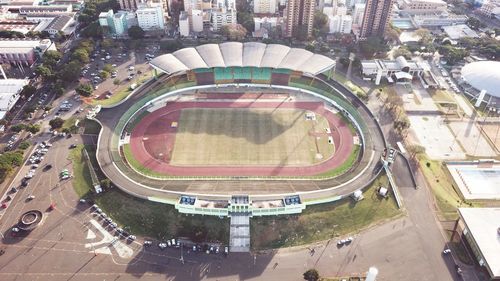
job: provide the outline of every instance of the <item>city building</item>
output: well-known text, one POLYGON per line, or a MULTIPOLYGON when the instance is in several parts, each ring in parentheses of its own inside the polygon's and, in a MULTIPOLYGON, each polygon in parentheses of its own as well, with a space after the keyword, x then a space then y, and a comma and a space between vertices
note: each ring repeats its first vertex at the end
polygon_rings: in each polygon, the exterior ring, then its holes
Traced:
POLYGON ((223 8, 236 10, 236 1, 234 0, 215 0, 214 3, 213 8, 216 9, 221 9, 223 8))
POLYGON ((190 19, 191 27, 193 32, 202 32, 204 28, 204 13, 202 10, 198 10, 194 9, 192 10, 191 11, 191 15, 190 19))
POLYGON ((39 40, 27 40, 16 39, 12 40, 0 40, 0 64, 5 63, 30 66, 48 50, 56 50, 55 44, 51 40, 47 39, 39 40))
POLYGON ((353 25, 356 25, 361 26, 362 24, 365 8, 366 4, 362 3, 357 3, 359 4, 355 4, 352 15, 352 19, 353 25))
POLYGON ((484 103, 490 107, 500 108, 500 84, 500 62, 494 61, 477 61, 465 65, 461 71, 461 85, 465 93, 471 97, 477 107, 481 106, 484 103))
POLYGON ((493 18, 496 17, 500 16, 500 1, 498 0, 485 0, 481 6, 478 10, 482 15, 493 18))
POLYGON ((459 208, 458 212, 460 216, 459 225, 459 232, 470 248, 476 259, 477 263, 486 270, 491 280, 499 280, 500 278, 500 208, 459 208))
POLYGON ((285 13, 286 20, 284 34, 285 37, 298 37, 304 39, 304 37, 309 37, 312 35, 313 23, 315 7, 315 0, 288 0, 285 13))
POLYGON ((360 38, 364 39, 371 36, 384 36, 387 27, 392 13, 393 0, 367 0, 361 28, 360 33, 360 38))
POLYGON ((29 81, 28 79, 0 79, 0 120, 4 119, 7 113, 13 108, 15 104, 18 100, 20 96, 20 93, 25 85, 27 85, 29 81))
POLYGON ((13 6, 7 6, 6 8, 10 11, 11 9, 16 10, 18 11, 19 15, 39 14, 44 13, 52 13, 56 12, 65 13, 69 13, 73 11, 72 7, 73 6, 69 4, 67 5, 58 5, 44 6, 46 5, 38 6, 19 6, 21 7, 13 6))
POLYGON ((185 37, 190 35, 190 25, 188 13, 185 11, 181 11, 180 15, 179 16, 179 31, 180 35, 185 37))
POLYGON ((466 37, 478 38, 479 36, 475 31, 470 28, 465 24, 458 24, 460 25, 444 26, 442 27, 443 31, 447 34, 448 38, 452 39, 453 40, 457 40, 461 38, 466 37))
POLYGON ((0 21, 0 31, 12 31, 19 32, 23 34, 25 34, 29 32, 29 31, 33 31, 37 26, 37 23, 25 20, 19 20, 15 19, 17 20, 10 20, 0 21))
POLYGON ((425 62, 407 61, 404 57, 400 56, 393 60, 381 60, 377 59, 373 60, 365 60, 361 61, 362 69, 362 75, 364 80, 374 80, 376 85, 379 85, 382 79, 385 78, 390 83, 410 83, 416 75, 418 76, 426 89, 431 82, 425 83, 421 78, 425 72, 430 73, 433 78, 429 65, 425 62))
POLYGON ((47 32, 52 36, 53 36, 59 33, 61 33, 65 35, 69 35, 73 33, 74 29, 70 27, 75 27, 75 22, 74 18, 69 16, 63 15, 60 16, 56 16, 49 24, 49 25, 43 30, 47 32))
POLYGON ((120 8, 122 10, 124 10, 135 11, 138 7, 141 2, 140 0, 119 0, 120 8))
POLYGON ((253 37, 260 38, 268 38, 270 34, 272 34, 276 35, 277 34, 273 32, 279 31, 277 30, 281 28, 283 22, 282 18, 274 17, 264 17, 260 18, 258 17, 254 17, 254 30, 255 30, 252 34, 253 37))
POLYGON ((428 28, 457 25, 465 24, 468 18, 464 15, 459 15, 444 13, 437 15, 416 15, 412 17, 413 22, 416 27, 419 28, 421 27, 428 28))
POLYGON ((221 27, 227 25, 232 24, 236 24, 237 22, 237 14, 235 9, 219 8, 217 9, 212 10, 211 21, 211 26, 213 31, 219 31, 221 27))
POLYGON ((253 5, 254 5, 253 10, 255 14, 273 14, 277 12, 278 8, 277 0, 254 0, 253 5))
POLYGON ((347 33, 345 34, 351 33, 352 27, 352 17, 349 15, 336 15, 334 16, 329 16, 329 33, 347 33))
POLYGON ((403 0, 399 6, 401 15, 434 15, 446 12, 447 10, 447 3, 441 0, 403 0))
POLYGON ((128 12, 124 11, 119 11, 115 15, 111 9, 107 12, 102 12, 99 16, 99 23, 101 27, 111 35, 121 36, 126 34, 129 28, 128 21, 128 12))
POLYGON ((162 5, 157 3, 149 3, 147 4, 140 4, 136 12, 138 24, 139 27, 146 31, 157 30, 164 30, 165 26, 164 18, 163 9, 162 5))

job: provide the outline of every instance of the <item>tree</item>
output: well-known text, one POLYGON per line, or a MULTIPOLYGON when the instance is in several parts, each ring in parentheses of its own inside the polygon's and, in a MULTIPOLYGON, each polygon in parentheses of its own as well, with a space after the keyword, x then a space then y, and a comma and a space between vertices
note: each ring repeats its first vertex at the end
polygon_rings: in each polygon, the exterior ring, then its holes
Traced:
POLYGON ((319 272, 315 269, 310 269, 303 273, 303 278, 308 281, 318 281, 320 277, 319 272))
POLYGON ((39 132, 41 127, 39 124, 30 124, 26 126, 26 131, 31 132, 29 133, 35 134, 39 132))
POLYGON ((62 118, 58 117, 55 118, 49 121, 49 125, 50 125, 52 129, 57 129, 62 127, 64 123, 64 120, 62 118))
POLYGON ((243 26, 247 31, 251 32, 255 30, 254 20, 253 17, 253 13, 249 12, 242 12, 238 11, 237 16, 237 22, 243 26))
POLYGON ((103 39, 101 42, 101 47, 105 49, 108 49, 115 46, 116 45, 114 41, 110 39, 103 39))
POLYGON ((307 50, 311 52, 314 52, 315 50, 315 46, 312 44, 310 43, 305 46, 305 50, 307 50))
POLYGON ((31 144, 27 141, 23 141, 19 144, 18 148, 22 150, 25 150, 31 146, 31 144))
POLYGON ((104 70, 103 69, 100 73, 101 78, 105 80, 105 79, 109 78, 110 74, 110 73, 104 70))
POLYGON ((120 79, 119 78, 115 78, 113 81, 114 86, 115 85, 119 85, 120 83, 120 79))
POLYGON ((102 188, 107 189, 111 187, 111 181, 107 178, 103 179, 100 182, 101 187, 104 187, 102 188))
POLYGON ((401 30, 391 25, 390 25, 385 32, 384 36, 388 41, 393 42, 399 42, 399 38, 401 33, 401 30))
POLYGON ((20 95, 24 97, 25 98, 29 97, 36 93, 37 88, 35 86, 28 84, 29 85, 25 85, 22 90, 20 95))
POLYGON ((87 97, 91 96, 91 95, 93 91, 93 86, 89 83, 80 83, 75 90, 78 94, 82 96, 87 97))
POLYGON ((473 17, 468 17, 466 23, 471 29, 478 30, 481 28, 483 28, 487 26, 478 19, 473 17))
POLYGON ((420 28, 414 32, 420 38, 419 42, 425 45, 426 45, 432 42, 432 36, 429 30, 424 28, 420 28))
POLYGON ((383 52, 387 51, 387 46, 381 37, 373 36, 371 36, 366 39, 367 40, 361 41, 360 46, 361 51, 366 55, 370 57, 379 52, 383 52))
POLYGON ((416 155, 420 155, 425 153, 426 151, 425 147, 419 145, 414 144, 412 145, 407 146, 407 149, 410 154, 410 158, 413 159, 416 155))
POLYGON ((313 27, 319 30, 321 30, 325 28, 328 23, 328 17, 322 11, 316 10, 314 14, 313 25, 313 27))
POLYGON ((71 58, 75 60, 77 60, 84 64, 88 63, 90 60, 89 54, 86 49, 80 48, 78 48, 72 53, 71 58))
POLYGON ((42 65, 37 66, 36 70, 35 68, 35 73, 41 76, 44 81, 48 81, 53 80, 55 76, 51 69, 48 67, 42 64, 42 65))
POLYGON ((247 30, 240 24, 230 24, 221 27, 220 32, 222 35, 226 36, 229 40, 240 41, 244 39, 247 33, 247 30))
POLYGON ((393 57, 396 58, 400 56, 402 56, 407 59, 411 59, 411 52, 406 48, 402 46, 401 47, 393 51, 393 57))
POLYGON ((45 66, 50 66, 52 69, 62 57, 62 53, 59 52, 54 50, 50 50, 45 52, 42 59, 45 66))
POLYGON ((20 123, 18 124, 12 125, 10 128, 11 131, 17 133, 18 133, 25 129, 26 126, 24 124, 20 123))
POLYGON ((99 39, 102 38, 102 32, 103 34, 102 28, 99 24, 98 22, 93 22, 83 29, 81 33, 84 37, 91 38, 99 39))
POLYGON ((78 79, 82 68, 81 63, 78 61, 71 61, 62 68, 59 72, 59 76, 62 80, 66 82, 70 82, 74 81, 78 79))
POLYGON ((115 69, 111 64, 105 64, 103 67, 103 71, 105 71, 109 73, 110 73, 116 70, 115 69))
POLYGON ((181 41, 177 40, 166 40, 160 42, 160 48, 162 51, 169 52, 173 52, 183 48, 183 45, 181 41))
POLYGON ((144 38, 145 33, 143 29, 141 27, 137 26, 131 26, 128 31, 128 35, 133 39, 140 39, 144 38))
POLYGON ((439 51, 444 57, 444 58, 448 63, 448 64, 452 65, 464 59, 470 53, 465 49, 461 48, 457 48, 450 45, 442 45, 439 50, 439 51))

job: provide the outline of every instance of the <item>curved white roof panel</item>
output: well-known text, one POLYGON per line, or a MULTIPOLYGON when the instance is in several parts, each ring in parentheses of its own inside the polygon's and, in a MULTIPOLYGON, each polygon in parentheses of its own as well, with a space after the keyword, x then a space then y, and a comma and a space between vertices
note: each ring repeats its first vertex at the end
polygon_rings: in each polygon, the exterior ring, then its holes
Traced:
POLYGON ((205 68, 209 67, 207 65, 195 48, 185 48, 177 51, 173 53, 174 56, 186 66, 190 69, 205 68))
POLYGON ((496 97, 500 98, 500 62, 496 61, 480 61, 474 62, 468 64, 463 67, 461 73, 464 80, 473 87, 479 91, 485 90, 487 94, 496 97))
POLYGON ((248 42, 243 44, 243 65, 246 66, 260 67, 261 61, 264 55, 266 48, 266 44, 255 42, 248 42))
POLYGON ((282 45, 276 44, 269 44, 271 45, 267 45, 267 47, 263 57, 261 63, 260 67, 264 67, 277 68, 283 59, 288 53, 290 49, 290 47, 282 45))
POLYGON ((300 71, 316 75, 332 68, 335 66, 335 61, 325 56, 317 54, 315 54, 297 68, 300 70, 300 71))
MULTIPOLYGON (((155 68, 169 74, 200 68, 229 67, 258 67, 281 68, 294 70, 316 75, 334 67, 335 61, 323 55, 315 54, 303 49, 297 48, 290 48, 286 46, 277 44, 266 45, 262 43, 250 42, 246 43, 234 42, 227 42, 219 45, 215 44, 208 44, 195 47, 185 48, 177 51, 172 54, 167 54, 156 57, 149 63, 155 68)), ((495 67, 485 67, 488 69, 495 69, 495 67)), ((498 82, 500 78, 496 78, 498 82)))
POLYGON ((292 48, 288 53, 283 59, 278 67, 283 68, 295 70, 300 70, 299 67, 301 65, 308 61, 313 55, 313 53, 304 49, 296 48, 292 48))
POLYGON ((243 66, 242 60, 243 52, 243 44, 239 42, 228 42, 220 44, 219 43, 219 47, 223 56, 226 67, 243 66))
POLYGON ((204 44, 206 45, 201 45, 196 47, 196 49, 200 55, 207 65, 207 66, 211 68, 216 67, 225 67, 224 58, 223 60, 222 54, 220 50, 219 45, 215 44, 204 44))
POLYGON ((172 54, 165 54, 160 56, 159 56, 150 61, 150 65, 169 74, 185 71, 189 70, 190 69, 186 66, 180 61, 172 54))

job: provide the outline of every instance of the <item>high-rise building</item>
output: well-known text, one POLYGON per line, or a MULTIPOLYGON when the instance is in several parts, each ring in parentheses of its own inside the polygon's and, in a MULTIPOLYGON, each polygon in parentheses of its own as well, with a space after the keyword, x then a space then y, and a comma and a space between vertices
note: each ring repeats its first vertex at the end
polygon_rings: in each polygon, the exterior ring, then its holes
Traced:
POLYGON ((193 8, 191 18, 191 22, 192 30, 195 32, 202 32, 203 30, 203 11, 199 10, 194 10, 193 8))
POLYGON ((272 14, 276 13, 278 7, 277 4, 277 0, 254 0, 254 13, 261 14, 272 14))
POLYGON ((211 24, 213 31, 219 31, 222 26, 232 24, 236 24, 237 22, 237 17, 236 10, 234 9, 230 9, 223 8, 219 9, 216 9, 212 10, 211 24))
POLYGON ((284 33, 285 37, 310 37, 312 34, 315 5, 315 0, 288 0, 286 8, 286 20, 285 31, 284 33))
POLYGON ((181 36, 189 36, 190 34, 190 27, 189 18, 187 12, 183 11, 182 11, 179 16, 179 32, 181 36))
POLYGON ((371 36, 384 36, 386 28, 389 24, 390 18, 392 12, 393 0, 367 0, 366 3, 360 35, 360 39, 365 39, 371 36))
POLYGON ((138 24, 142 29, 146 30, 163 30, 165 27, 163 8, 161 4, 157 3, 150 3, 148 4, 143 4, 139 5, 139 7, 136 12, 138 24))
POLYGON ((362 3, 364 4, 357 3, 359 4, 355 4, 354 9, 352 15, 353 20, 353 24, 361 26, 363 19, 365 8, 366 4, 362 3))
POLYGON ((122 10, 129 10, 134 11, 138 8, 138 4, 142 2, 139 0, 119 0, 120 8, 122 10))
POLYGON ((334 16, 329 16, 329 33, 343 33, 347 34, 351 32, 352 28, 352 17, 349 15, 336 15, 334 16))

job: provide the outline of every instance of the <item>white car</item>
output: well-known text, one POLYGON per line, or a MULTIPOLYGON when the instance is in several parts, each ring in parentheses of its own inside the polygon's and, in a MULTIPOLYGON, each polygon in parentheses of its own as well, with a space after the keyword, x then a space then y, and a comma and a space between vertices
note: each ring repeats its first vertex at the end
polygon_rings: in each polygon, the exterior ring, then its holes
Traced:
POLYGON ((167 248, 167 244, 162 242, 163 243, 159 243, 158 246, 161 250, 165 250, 163 249, 167 248))
POLYGON ((134 235, 129 235, 127 238, 127 239, 132 241, 136 240, 136 236, 134 235))

